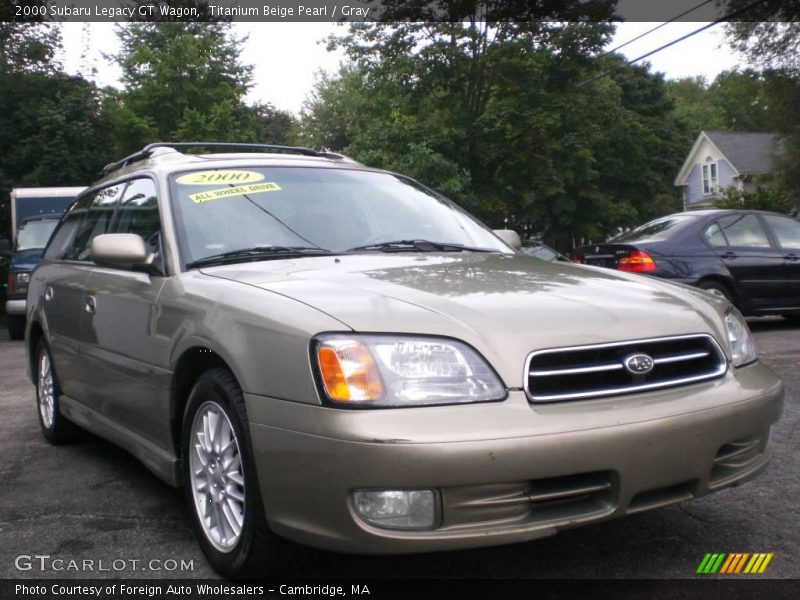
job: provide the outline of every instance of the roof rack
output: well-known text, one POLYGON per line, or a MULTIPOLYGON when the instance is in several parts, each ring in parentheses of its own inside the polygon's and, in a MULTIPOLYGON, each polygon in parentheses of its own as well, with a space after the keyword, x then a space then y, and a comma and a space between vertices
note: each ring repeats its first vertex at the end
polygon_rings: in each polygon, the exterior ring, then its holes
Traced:
POLYGON ((336 153, 321 151, 306 147, 266 144, 244 143, 208 142, 157 142, 146 145, 143 149, 120 160, 109 164, 104 167, 101 174, 103 176, 126 166, 150 157, 157 148, 168 148, 178 151, 193 148, 251 150, 267 152, 293 153, 308 156, 325 158, 344 159, 344 156, 336 153))

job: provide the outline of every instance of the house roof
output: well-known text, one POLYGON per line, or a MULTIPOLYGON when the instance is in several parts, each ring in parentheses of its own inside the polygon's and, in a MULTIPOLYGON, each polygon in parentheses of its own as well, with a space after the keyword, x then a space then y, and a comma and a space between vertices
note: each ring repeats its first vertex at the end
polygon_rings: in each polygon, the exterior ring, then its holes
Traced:
POLYGON ((776 154, 781 151, 780 137, 776 134, 768 133, 740 133, 718 132, 706 132, 709 138, 740 174, 768 173, 774 165, 776 154))
POLYGON ((745 133, 704 131, 700 134, 675 180, 675 185, 686 185, 688 176, 697 160, 696 155, 700 148, 703 140, 707 140, 724 156, 737 175, 768 173, 774 165, 776 157, 781 155, 786 150, 779 135, 772 133, 745 133))

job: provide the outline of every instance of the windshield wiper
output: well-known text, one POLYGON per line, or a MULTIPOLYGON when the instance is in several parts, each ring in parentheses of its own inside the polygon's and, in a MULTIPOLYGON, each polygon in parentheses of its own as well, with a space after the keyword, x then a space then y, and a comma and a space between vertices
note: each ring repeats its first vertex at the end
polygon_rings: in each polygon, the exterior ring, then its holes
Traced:
POLYGON ((333 254, 329 250, 317 247, 297 246, 283 246, 271 245, 233 250, 201 258, 187 264, 185 268, 189 269, 204 265, 223 264, 233 262, 239 262, 251 260, 274 259, 303 256, 316 256, 333 254))
POLYGON ((415 251, 420 252, 459 252, 463 251, 476 252, 499 252, 498 250, 487 248, 472 247, 454 243, 437 242, 421 239, 410 239, 408 240, 398 240, 375 243, 349 248, 346 252, 370 251, 393 252, 415 251))

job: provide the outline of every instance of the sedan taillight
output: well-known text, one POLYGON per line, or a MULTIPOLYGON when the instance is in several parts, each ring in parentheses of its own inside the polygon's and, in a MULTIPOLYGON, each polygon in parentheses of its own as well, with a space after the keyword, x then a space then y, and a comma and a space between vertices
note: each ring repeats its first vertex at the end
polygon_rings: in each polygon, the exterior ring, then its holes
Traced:
POLYGON ((640 250, 632 250, 626 257, 620 258, 617 265, 617 269, 622 271, 644 273, 656 271, 656 265, 654 260, 646 251, 640 250))
POLYGON ((16 291, 16 281, 15 274, 9 271, 7 282, 7 291, 9 294, 16 291))

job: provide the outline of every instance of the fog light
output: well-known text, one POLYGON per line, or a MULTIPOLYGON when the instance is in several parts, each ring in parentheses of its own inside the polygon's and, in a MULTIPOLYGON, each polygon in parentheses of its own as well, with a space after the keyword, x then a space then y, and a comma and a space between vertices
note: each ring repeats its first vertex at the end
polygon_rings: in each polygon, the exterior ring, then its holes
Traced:
POLYGON ((363 490, 354 492, 354 504, 356 511, 361 518, 368 523, 382 528, 399 529, 432 529, 437 524, 437 508, 436 495, 433 490, 363 490))

